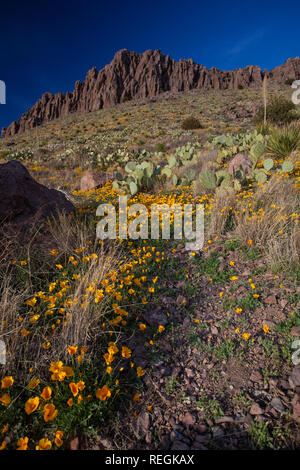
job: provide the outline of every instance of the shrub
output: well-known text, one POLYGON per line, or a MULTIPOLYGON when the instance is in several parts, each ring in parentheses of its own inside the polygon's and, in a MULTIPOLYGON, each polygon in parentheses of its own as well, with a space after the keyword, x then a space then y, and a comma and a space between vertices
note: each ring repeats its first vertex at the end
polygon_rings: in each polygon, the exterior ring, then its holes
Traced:
POLYGON ((190 118, 186 118, 182 123, 181 127, 185 130, 190 130, 195 129, 202 128, 202 126, 199 120, 193 117, 188 117, 190 118))
POLYGON ((11 153, 8 151, 4 150, 0 152, 0 160, 3 159, 4 159, 11 153))
POLYGON ((299 125, 292 124, 281 128, 274 129, 268 142, 267 149, 267 153, 272 155, 278 158, 286 158, 295 150, 299 148, 300 144, 300 129, 299 125))
POLYGON ((161 142, 163 143, 157 143, 155 147, 156 151, 159 152, 165 152, 167 151, 167 147, 166 147, 165 143, 161 142))
MULTIPOLYGON (((295 104, 281 95, 279 96, 273 96, 267 106, 267 121, 271 123, 280 125, 289 123, 298 117, 294 114, 295 108, 295 104)), ((259 124, 263 123, 264 119, 264 107, 262 106, 254 117, 254 123, 259 124)))
POLYGON ((288 85, 292 85, 292 83, 293 83, 295 79, 293 78, 288 78, 285 80, 285 84, 288 85))
POLYGON ((256 130, 258 134, 260 134, 264 136, 270 135, 271 133, 272 128, 271 128, 270 124, 266 123, 265 125, 263 122, 256 126, 256 130))

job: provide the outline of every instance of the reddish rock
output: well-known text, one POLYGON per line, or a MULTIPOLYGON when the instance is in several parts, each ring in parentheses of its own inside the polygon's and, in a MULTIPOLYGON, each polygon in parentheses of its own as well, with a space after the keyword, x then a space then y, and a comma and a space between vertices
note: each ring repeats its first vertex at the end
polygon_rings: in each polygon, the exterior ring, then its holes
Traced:
POLYGON ((262 409, 259 405, 258 403, 253 403, 250 410, 250 415, 261 415, 263 414, 263 410, 262 409))
POLYGON ((69 444, 69 450, 79 450, 80 445, 79 440, 79 439, 80 438, 76 437, 70 441, 69 444))
POLYGON ((258 371, 253 371, 250 376, 250 380, 253 382, 259 382, 263 379, 262 374, 258 371))
POLYGON ((195 418, 190 412, 186 412, 182 420, 182 423, 188 428, 195 423, 195 418))
POLYGON ((289 383, 292 388, 300 387, 300 364, 295 367, 294 368, 289 378, 289 383))
POLYGON ((288 302, 288 300, 286 299, 281 299, 280 301, 280 305, 283 309, 284 308, 287 306, 288 302))
POLYGON ((102 185, 105 181, 105 179, 102 174, 100 174, 88 172, 81 178, 80 185, 80 190, 83 191, 88 191, 102 185))
POLYGON ((98 71, 95 66, 88 72, 84 81, 76 81, 73 92, 52 94, 48 92, 43 94, 33 107, 6 128, 2 128, 2 137, 15 135, 37 126, 44 122, 59 118, 75 112, 85 113, 91 111, 109 107, 127 100, 138 98, 154 97, 163 92, 179 92, 194 89, 235 89, 261 86, 264 74, 282 82, 289 78, 300 79, 300 58, 289 59, 281 66, 277 67, 270 72, 262 71, 260 67, 252 65, 230 71, 224 71, 214 68, 208 69, 204 66, 194 63, 192 59, 176 61, 162 54, 160 50, 148 50, 141 54, 122 49, 116 53, 111 63, 98 71))
POLYGON ((149 431, 150 421, 150 417, 149 413, 145 412, 140 413, 137 418, 133 424, 133 430, 135 435, 137 439, 141 439, 146 436, 149 431))
POLYGON ((271 74, 274 79, 281 82, 285 82, 285 80, 290 79, 295 79, 293 80, 299 79, 299 75, 300 61, 299 57, 295 57, 297 58, 290 58, 286 60, 286 61, 283 65, 275 67, 275 68, 271 70, 271 74))
POLYGON ((271 304, 275 305, 277 304, 277 300, 275 295, 272 295, 268 296, 268 297, 264 299, 264 302, 270 305, 273 305, 271 304))
POLYGON ((228 171, 231 176, 234 176, 234 172, 235 173, 241 169, 246 175, 250 174, 253 164, 252 160, 247 156, 243 154, 239 153, 230 161, 230 162, 228 166, 228 171))
POLYGON ((300 394, 295 394, 295 395, 292 401, 293 410, 293 414, 291 415, 294 420, 299 424, 300 424, 300 394))
POLYGON ((290 334, 293 336, 300 337, 300 326, 295 326, 291 328, 290 334))
POLYGON ((49 189, 45 186, 35 181, 27 170, 20 162, 13 160, 0 166, 0 223, 11 222, 16 223, 26 221, 34 216, 38 216, 45 217, 49 216, 57 210, 64 210, 67 212, 74 210, 73 204, 67 199, 63 193, 54 189, 49 189))

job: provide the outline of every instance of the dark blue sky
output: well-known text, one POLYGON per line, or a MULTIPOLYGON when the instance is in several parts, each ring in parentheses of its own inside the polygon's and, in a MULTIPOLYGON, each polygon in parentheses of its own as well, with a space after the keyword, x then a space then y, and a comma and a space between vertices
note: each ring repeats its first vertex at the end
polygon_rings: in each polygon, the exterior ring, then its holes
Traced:
POLYGON ((157 49, 177 60, 181 58, 193 58, 195 62, 228 70, 253 64, 270 69, 283 63, 287 58, 299 55, 299 24, 300 2, 292 0, 288 2, 276 1, 237 0, 217 1, 178 0, 124 1, 115 0, 106 2, 100 0, 46 1, 4 1, 0 4, 0 79, 5 81, 7 89, 7 105, 0 105, 0 129, 19 117, 45 92, 72 91, 76 80, 83 80, 87 71, 93 66, 101 68, 111 61, 116 51, 123 48, 140 52, 149 49, 157 49))

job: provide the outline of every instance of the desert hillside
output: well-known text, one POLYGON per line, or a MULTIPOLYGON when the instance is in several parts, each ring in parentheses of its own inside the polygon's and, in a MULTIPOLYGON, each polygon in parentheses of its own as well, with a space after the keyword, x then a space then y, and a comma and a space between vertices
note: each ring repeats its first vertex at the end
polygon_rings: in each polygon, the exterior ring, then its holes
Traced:
MULTIPOLYGON (((239 72, 240 79, 221 77, 235 86, 167 88, 154 82, 153 93, 139 91, 133 96, 132 80, 115 99, 111 93, 108 106, 94 105, 84 93, 85 84, 77 84, 72 97, 44 97, 45 120, 35 111, 8 128, 0 142, 0 292, 0 409, 0 445, 2 449, 98 449, 193 450, 298 449, 300 444, 300 366, 298 362, 300 330, 300 230, 299 224, 300 150, 299 108, 291 103, 290 73, 275 69, 265 79, 258 69, 256 84, 249 86, 245 72, 239 72), (110 203, 117 209, 121 195, 128 195, 128 205, 144 204, 150 217, 152 204, 202 204, 204 209, 204 246, 188 251, 185 239, 132 239, 100 240, 96 233, 98 205, 110 203), (70 114, 73 95, 84 96, 70 114), (53 100, 64 104, 55 108, 53 100)), ((188 66, 199 72, 193 61, 177 65, 155 53, 177 76, 188 66)), ((98 81, 105 72, 91 71, 98 81)), ((174 216, 171 216, 171 235, 175 229, 174 216)), ((135 56, 136 70, 143 59, 135 56)), ((125 65, 127 52, 119 53, 125 65)), ((205 70, 206 81, 213 72, 205 70)), ((215 71, 213 80, 222 72, 215 71)))

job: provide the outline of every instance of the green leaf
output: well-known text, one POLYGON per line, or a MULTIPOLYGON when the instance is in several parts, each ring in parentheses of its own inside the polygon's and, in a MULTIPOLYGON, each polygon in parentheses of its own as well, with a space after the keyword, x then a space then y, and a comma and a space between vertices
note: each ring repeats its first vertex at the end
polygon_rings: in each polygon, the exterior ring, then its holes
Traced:
POLYGON ((165 167, 161 172, 161 174, 166 176, 167 178, 171 178, 172 174, 172 172, 170 168, 169 167, 165 167))
POLYGON ((173 187, 174 186, 176 186, 178 182, 178 178, 177 175, 173 175, 172 180, 173 187))
POLYGON ((136 194, 138 189, 136 183, 134 182, 130 182, 129 186, 130 190, 132 196, 136 194))
POLYGON ((177 166, 177 160, 175 156, 173 155, 169 156, 168 157, 168 164, 170 168, 174 168, 172 167, 177 166))
POLYGON ((215 174, 210 171, 206 170, 201 172, 199 177, 200 181, 205 188, 210 189, 214 189, 216 186, 216 179, 215 174))
POLYGON ((237 180, 235 178, 234 183, 234 189, 237 191, 241 191, 241 183, 237 180))
POLYGON ((264 159, 263 166, 266 171, 272 170, 271 169, 273 168, 274 164, 274 163, 273 159, 269 158, 265 160, 264 159))
POLYGON ((125 170, 126 172, 130 172, 135 171, 136 167, 136 163, 134 162, 128 162, 126 166, 125 165, 125 170))
POLYGON ((254 172, 254 176, 257 183, 264 184, 267 180, 267 176, 264 170, 256 170, 254 172))
POLYGON ((281 166, 281 170, 286 173, 287 173, 291 172, 294 168, 294 167, 293 163, 289 161, 285 161, 281 166))

